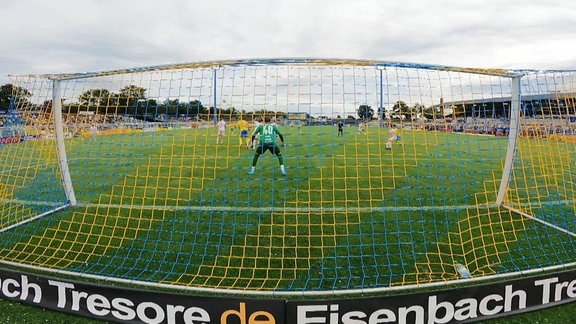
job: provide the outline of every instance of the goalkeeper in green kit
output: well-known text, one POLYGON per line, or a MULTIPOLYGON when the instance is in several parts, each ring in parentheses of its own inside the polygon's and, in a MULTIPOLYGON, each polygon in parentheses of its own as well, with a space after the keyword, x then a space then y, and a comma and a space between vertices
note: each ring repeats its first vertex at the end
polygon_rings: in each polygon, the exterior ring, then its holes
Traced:
POLYGON ((256 165, 260 155, 267 151, 269 151, 277 156, 280 166, 280 171, 283 176, 287 175, 284 165, 280 149, 277 143, 277 136, 279 137, 284 147, 284 138, 276 124, 268 124, 270 120, 267 116, 263 121, 264 122, 254 129, 251 138, 251 144, 254 142, 256 135, 259 135, 259 143, 257 147, 252 161, 252 165, 248 173, 250 175, 254 174, 256 165))

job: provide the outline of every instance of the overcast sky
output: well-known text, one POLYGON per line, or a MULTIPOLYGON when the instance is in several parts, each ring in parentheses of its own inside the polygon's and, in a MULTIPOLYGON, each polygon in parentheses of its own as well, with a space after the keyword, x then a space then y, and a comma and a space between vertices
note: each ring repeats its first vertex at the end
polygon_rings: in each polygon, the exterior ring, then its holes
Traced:
POLYGON ((576 69, 576 1, 560 0, 259 0, 0 0, 1 51, 0 56, 0 84, 9 83, 8 75, 97 71, 165 64, 230 59, 298 57, 387 60, 471 67, 501 68, 576 69))

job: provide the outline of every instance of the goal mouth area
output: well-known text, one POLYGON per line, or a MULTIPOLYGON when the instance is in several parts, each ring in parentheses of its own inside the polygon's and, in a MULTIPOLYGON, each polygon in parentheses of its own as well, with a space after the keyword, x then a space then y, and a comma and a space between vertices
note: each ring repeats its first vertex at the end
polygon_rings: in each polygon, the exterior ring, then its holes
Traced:
MULTIPOLYGON (((90 279, 137 285, 207 293, 213 292, 233 294, 290 296, 295 295, 341 295, 356 293, 400 292, 423 286, 439 287, 461 285, 452 264, 453 257, 448 253, 458 253, 465 260, 478 251, 457 251, 458 244, 426 240, 427 233, 407 232, 418 222, 413 214, 421 214, 424 210, 412 207, 400 208, 360 208, 346 211, 357 215, 358 221, 352 225, 346 220, 338 224, 338 218, 345 220, 343 208, 293 208, 286 210, 279 208, 234 208, 211 206, 209 211, 202 207, 132 206, 79 204, 42 220, 57 224, 47 228, 52 234, 43 234, 29 241, 41 240, 59 245, 75 237, 75 245, 67 245, 66 257, 45 258, 44 264, 38 265, 38 256, 63 250, 58 246, 45 246, 43 251, 37 246, 30 252, 15 249, 5 257, 9 260, 15 255, 20 266, 90 279), (407 247, 429 251, 424 257, 412 256, 413 272, 402 272, 409 257, 401 249, 407 247), (179 228, 185 219, 212 219, 212 223, 186 221, 187 226, 196 226, 196 230, 188 233, 179 228), (218 254, 196 253, 214 246, 217 240, 218 254), (89 243, 106 240, 106 249, 94 250, 99 247, 89 243), (113 217, 98 214, 96 210, 107 210, 113 217), (132 220, 119 214, 131 215, 136 211, 138 216, 132 220), (155 245, 164 247, 150 249, 151 236, 155 245), (335 243, 327 247, 326 239, 333 239, 335 243), (396 224, 402 218, 410 220, 404 224, 396 224), (331 235, 313 235, 328 231, 327 224, 331 235), (137 261, 144 256, 154 261, 137 261), (82 222, 86 224, 76 229, 74 225, 82 222), (27 252, 34 264, 24 258, 27 252), (223 280, 230 280, 226 287, 222 287, 223 280), (219 276, 214 275, 218 271, 227 271, 219 276), (362 275, 354 274, 361 269, 362 275), (399 246, 396 250, 389 246, 399 246)), ((520 246, 530 243, 530 239, 518 237, 519 228, 529 228, 540 236, 549 233, 552 226, 534 226, 538 223, 494 206, 458 206, 424 211, 431 224, 443 219, 453 223, 451 236, 465 224, 471 227, 469 237, 458 235, 471 246, 477 246, 487 238, 481 233, 489 231, 495 236, 494 221, 507 229, 499 234, 507 237, 504 239, 520 246), (476 218, 470 216, 473 211, 482 211, 476 218), (505 223, 503 214, 510 218, 505 223)), ((498 273, 487 257, 485 267, 474 268, 474 284, 532 273, 537 275, 543 268, 498 273)), ((33 223, 12 229, 10 233, 27 232, 26 227, 37 226, 33 223)), ((564 269, 564 264, 547 267, 549 271, 564 269)))

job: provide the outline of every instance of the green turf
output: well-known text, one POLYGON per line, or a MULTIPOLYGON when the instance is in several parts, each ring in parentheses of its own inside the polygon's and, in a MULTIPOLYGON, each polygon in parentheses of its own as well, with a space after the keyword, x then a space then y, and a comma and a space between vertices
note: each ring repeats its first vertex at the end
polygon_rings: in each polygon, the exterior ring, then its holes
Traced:
MULTIPOLYGON (((181 129, 67 140, 69 162, 77 198, 81 205, 21 226, 2 234, 0 247, 5 258, 25 263, 111 277, 209 287, 300 291, 305 290, 337 290, 355 288, 379 288, 425 281, 424 277, 445 280, 457 278, 451 265, 456 257, 469 261, 476 275, 511 272, 565 263, 572 260, 575 239, 555 230, 488 204, 495 199, 506 147, 506 138, 435 132, 402 132, 402 139, 391 152, 384 149, 385 130, 370 129, 367 136, 348 129, 343 138, 336 137, 335 127, 303 127, 302 135, 289 128, 285 129, 288 146, 282 150, 289 177, 281 177, 275 158, 268 154, 260 158, 255 176, 246 175, 254 152, 239 146, 235 133, 229 136, 227 145, 216 145, 212 129, 181 129)), ((23 188, 16 193, 30 200, 64 200, 57 177, 56 165, 53 161, 34 175, 34 190, 23 188)), ((541 206, 542 217, 565 217, 571 210, 549 209, 541 206)), ((544 170, 532 169, 537 179, 544 170)))

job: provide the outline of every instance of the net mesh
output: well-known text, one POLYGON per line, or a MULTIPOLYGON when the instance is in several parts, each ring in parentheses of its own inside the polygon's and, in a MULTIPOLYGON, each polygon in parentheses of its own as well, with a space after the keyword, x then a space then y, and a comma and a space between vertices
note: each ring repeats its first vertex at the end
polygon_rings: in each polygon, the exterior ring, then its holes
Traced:
POLYGON ((303 59, 207 62, 83 74, 13 77, 13 100, 4 113, 0 151, 0 257, 3 262, 177 286, 269 291, 333 291, 380 288, 456 280, 455 262, 465 265, 475 278, 568 264, 573 261, 576 206, 574 176, 576 110, 573 71, 518 71, 456 68, 402 63, 303 59), (240 133, 245 120, 251 133, 262 118, 278 125, 287 145, 280 148, 287 176, 281 174, 278 158, 267 151, 259 157, 253 175, 248 174, 256 151, 240 133), (53 110, 54 84, 60 89, 64 143, 75 201, 69 202, 56 148, 57 135, 53 110), (513 118, 513 78, 520 78, 520 117, 516 125, 513 118), (216 122, 223 119, 227 126, 222 138, 218 137, 216 122), (505 184, 503 204, 496 203, 503 180, 505 184), (511 169, 505 169, 508 152, 513 152, 511 169))

